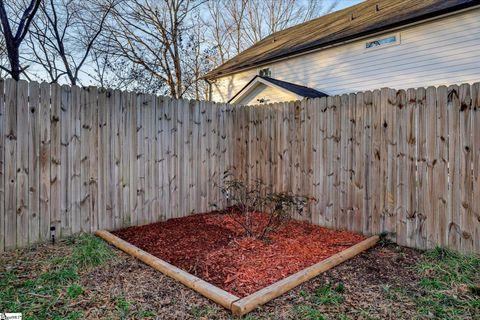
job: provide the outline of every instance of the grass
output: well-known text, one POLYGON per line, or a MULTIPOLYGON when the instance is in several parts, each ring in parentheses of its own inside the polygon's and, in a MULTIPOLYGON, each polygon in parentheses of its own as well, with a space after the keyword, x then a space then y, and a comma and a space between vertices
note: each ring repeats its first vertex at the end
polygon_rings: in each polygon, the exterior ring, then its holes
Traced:
POLYGON ((102 240, 92 235, 84 234, 78 237, 72 237, 73 246, 73 250, 72 255, 69 259, 71 263, 79 268, 93 268, 101 265, 115 256, 114 251, 102 240))
POLYGON ((126 300, 124 297, 117 297, 115 305, 121 319, 125 318, 129 315, 131 306, 131 302, 126 300))
MULTIPOLYGON (((95 304, 94 299, 88 295, 91 291, 82 279, 89 272, 95 270, 116 257, 115 251, 102 240, 92 235, 83 235, 69 238, 61 254, 45 254, 31 262, 21 251, 10 268, 0 268, 0 311, 22 312, 25 319, 82 319, 88 317, 82 308, 75 305, 81 301, 86 301, 90 304, 95 304)), ((387 281, 377 287, 388 302, 404 303, 410 307, 409 312, 416 313, 416 319, 476 319, 480 313, 480 257, 476 255, 464 255, 444 249, 435 249, 425 253, 414 269, 408 269, 417 273, 418 282, 409 286, 387 281)), ((293 302, 288 312, 293 312, 294 319, 315 320, 326 320, 375 319, 374 315, 378 313, 374 306, 364 305, 351 308, 350 296, 357 294, 346 280, 348 292, 342 282, 321 285, 313 289, 305 289, 298 292, 298 300, 293 302)), ((110 299, 111 313, 115 319, 153 319, 159 316, 155 307, 120 294, 110 299)), ((197 304, 188 308, 189 314, 198 319, 216 318, 223 311, 220 307, 197 304)), ((251 314, 242 319, 271 319, 272 316, 262 314, 255 316, 251 314)), ((175 305, 177 300, 173 296, 170 305, 175 305)), ((25 248, 25 253, 32 251, 25 248)))
POLYGON ((402 287, 394 287, 387 285, 382 286, 383 291, 387 298, 393 301, 401 299, 412 301, 416 306, 418 319, 430 318, 439 319, 471 319, 476 315, 480 314, 480 295, 475 293, 480 283, 480 257, 477 255, 466 255, 446 249, 438 248, 426 252, 421 262, 415 267, 420 276, 418 283, 419 292, 412 292, 402 287))
MULTIPOLYGON (((393 301, 401 299, 413 302, 417 309, 417 319, 433 318, 438 319, 473 319, 480 314, 480 257, 476 255, 464 255, 450 250, 438 248, 425 253, 424 257, 416 267, 416 271, 421 276, 417 286, 418 291, 410 291, 405 287, 398 287, 386 284, 380 286, 386 297, 393 301)), ((333 318, 323 314, 321 306, 332 306, 341 305, 344 301, 344 295, 345 289, 343 283, 318 287, 312 294, 301 290, 298 295, 307 302, 296 306, 295 311, 299 318, 307 320, 316 319, 320 320, 333 318)), ((350 310, 357 317, 368 319, 375 319, 369 315, 368 309, 350 310)), ((347 315, 339 314, 333 319, 351 319, 347 315)))
POLYGON ((70 285, 67 289, 67 294, 69 298, 74 299, 75 299, 80 296, 83 292, 83 288, 79 285, 75 283, 75 284, 70 285))
POLYGON ((337 305, 343 303, 344 299, 342 295, 344 292, 344 285, 341 283, 333 287, 329 285, 320 287, 316 289, 315 295, 315 299, 317 304, 330 305, 337 305))
POLYGON ((193 307, 192 310, 192 314, 197 318, 210 318, 215 315, 218 311, 218 308, 210 306, 208 306, 203 308, 193 307))
MULTIPOLYGON (((343 294, 345 290, 343 283, 339 283, 333 286, 328 284, 317 288, 315 290, 311 295, 304 291, 300 291, 299 295, 312 303, 310 304, 302 304, 295 306, 295 312, 300 319, 309 320, 326 320, 330 319, 319 309, 320 306, 339 305, 344 302, 343 294)), ((345 315, 340 314, 335 318, 345 320, 350 319, 345 315)))
POLYGON ((301 319, 308 320, 327 320, 327 316, 323 315, 321 311, 311 306, 307 305, 299 305, 295 307, 295 310, 297 314, 301 319))
POLYGON ((408 296, 407 290, 405 288, 401 287, 396 287, 389 285, 382 284, 381 287, 383 292, 387 298, 387 299, 392 300, 397 300, 403 296, 408 296))
POLYGON ((101 265, 115 257, 114 251, 101 240, 92 235, 83 234, 79 236, 69 238, 68 242, 72 248, 72 254, 34 262, 42 264, 40 270, 44 271, 37 274, 25 274, 18 270, 2 271, 0 278, 0 310, 12 312, 22 312, 24 319, 80 319, 84 318, 82 311, 69 306, 82 296, 84 290, 79 282, 81 277, 81 272, 85 272, 101 265))
POLYGON ((119 319, 153 319, 157 316, 155 312, 151 310, 142 310, 144 309, 136 310, 135 301, 128 301, 125 297, 119 296, 114 299, 115 301, 115 307, 117 311, 117 315, 119 319))
POLYGON ((418 307, 419 316, 432 317, 439 319, 463 319, 480 314, 480 295, 475 293, 480 283, 480 257, 477 255, 465 255, 446 249, 437 248, 426 253, 424 261, 417 267, 422 276, 419 284, 424 290, 421 295, 416 296, 414 299, 418 307))

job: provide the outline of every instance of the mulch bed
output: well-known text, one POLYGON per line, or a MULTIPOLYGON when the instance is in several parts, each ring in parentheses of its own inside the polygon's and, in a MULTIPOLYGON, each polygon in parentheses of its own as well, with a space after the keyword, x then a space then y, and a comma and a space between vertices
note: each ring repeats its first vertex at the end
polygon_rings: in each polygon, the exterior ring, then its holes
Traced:
MULTIPOLYGON (((279 229, 269 235, 269 240, 265 241, 243 236, 244 231, 235 220, 240 218, 236 213, 211 213, 197 214, 143 226, 126 228, 113 233, 117 236, 142 249, 198 277, 239 297, 243 297, 308 267, 365 239, 364 236, 345 231, 335 231, 300 221, 290 220, 279 229)), ((267 222, 268 216, 262 213, 255 213, 255 220, 259 227, 267 222)))

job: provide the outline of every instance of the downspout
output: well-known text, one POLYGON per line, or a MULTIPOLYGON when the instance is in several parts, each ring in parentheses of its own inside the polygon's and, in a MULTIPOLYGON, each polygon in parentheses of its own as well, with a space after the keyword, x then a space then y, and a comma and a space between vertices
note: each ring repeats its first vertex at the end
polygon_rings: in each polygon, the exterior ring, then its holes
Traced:
POLYGON ((208 86, 207 95, 207 101, 212 101, 212 83, 206 78, 204 78, 204 79, 208 86))

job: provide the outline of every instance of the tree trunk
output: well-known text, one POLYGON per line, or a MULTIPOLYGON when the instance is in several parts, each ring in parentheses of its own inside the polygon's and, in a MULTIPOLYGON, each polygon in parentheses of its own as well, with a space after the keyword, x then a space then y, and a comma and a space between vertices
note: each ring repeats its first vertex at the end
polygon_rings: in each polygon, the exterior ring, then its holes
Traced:
POLYGON ((14 46, 7 46, 8 57, 10 64, 11 70, 10 68, 10 73, 13 79, 17 81, 20 80, 20 76, 21 72, 19 58, 19 49, 17 46, 13 45, 14 46))

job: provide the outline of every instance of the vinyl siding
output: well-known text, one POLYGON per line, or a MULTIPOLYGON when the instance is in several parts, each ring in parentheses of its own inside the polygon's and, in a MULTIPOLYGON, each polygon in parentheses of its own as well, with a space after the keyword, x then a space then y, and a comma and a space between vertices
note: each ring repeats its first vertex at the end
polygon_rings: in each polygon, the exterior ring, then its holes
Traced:
POLYGON ((258 100, 264 100, 263 104, 264 103, 271 103, 297 100, 297 96, 293 94, 289 94, 278 89, 261 83, 257 85, 254 89, 239 101, 236 103, 243 105, 253 105, 262 103, 258 100))
MULTIPOLYGON (((383 87, 389 87, 398 89, 466 83, 470 83, 480 80, 480 60, 477 55, 480 50, 480 7, 471 10, 380 35, 374 38, 400 33, 401 43, 383 48, 364 49, 367 39, 358 40, 350 43, 295 57, 270 64, 274 78, 314 88, 331 95, 377 89, 383 87)), ((217 79, 212 88, 213 101, 227 101, 257 74, 257 68, 217 79)))

